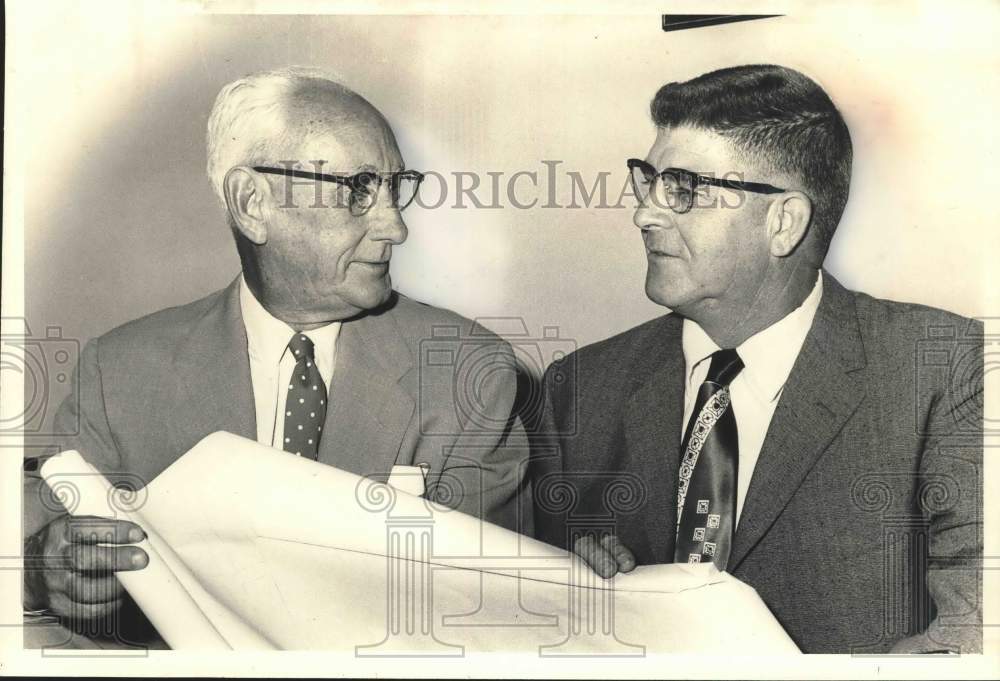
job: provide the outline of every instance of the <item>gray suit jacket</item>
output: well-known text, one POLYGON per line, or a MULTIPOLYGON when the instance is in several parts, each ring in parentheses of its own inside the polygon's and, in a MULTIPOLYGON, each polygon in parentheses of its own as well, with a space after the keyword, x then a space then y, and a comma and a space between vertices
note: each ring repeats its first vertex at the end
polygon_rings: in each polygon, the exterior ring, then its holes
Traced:
MULTIPOLYGON (((929 650, 961 645, 963 653, 981 648, 982 465, 982 389, 983 329, 981 323, 927 307, 892 302, 849 291, 824 272, 824 294, 811 329, 780 398, 759 457, 736 532, 728 571, 755 588, 797 644, 807 652, 883 652, 905 637, 913 637, 900 645, 929 650)), ((681 345, 681 317, 670 314, 583 349, 549 368, 545 378, 546 410, 532 463, 537 537, 568 548, 578 532, 616 531, 641 564, 673 562, 685 365, 681 345)))
MULTIPOLYGON (((486 329, 451 312, 424 305, 397 294, 384 307, 344 323, 337 341, 336 363, 318 461, 361 475, 386 480, 393 465, 429 464, 426 497, 509 528, 530 529, 530 490, 526 490, 527 444, 521 421, 514 412, 517 366, 510 346, 486 329)), ((57 413, 55 432, 75 432, 59 444, 60 449, 77 449, 112 480, 145 485, 205 436, 221 429, 256 440, 255 412, 246 336, 239 304, 239 278, 227 288, 188 305, 167 309, 129 323, 87 343, 81 357, 78 383, 57 413)), ((26 474, 24 536, 31 535, 56 515, 37 474, 26 474)))

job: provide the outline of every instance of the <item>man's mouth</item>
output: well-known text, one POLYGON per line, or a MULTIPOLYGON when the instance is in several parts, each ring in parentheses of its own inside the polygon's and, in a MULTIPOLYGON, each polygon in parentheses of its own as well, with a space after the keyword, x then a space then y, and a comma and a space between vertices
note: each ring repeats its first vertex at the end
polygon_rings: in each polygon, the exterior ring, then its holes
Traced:
POLYGON ((646 249, 648 257, 676 258, 680 256, 673 253, 654 248, 647 247, 646 249))
POLYGON ((654 240, 650 229, 643 229, 643 238, 645 249, 647 253, 647 257, 671 258, 675 258, 679 257, 678 252, 674 250, 669 250, 657 245, 649 243, 654 240))

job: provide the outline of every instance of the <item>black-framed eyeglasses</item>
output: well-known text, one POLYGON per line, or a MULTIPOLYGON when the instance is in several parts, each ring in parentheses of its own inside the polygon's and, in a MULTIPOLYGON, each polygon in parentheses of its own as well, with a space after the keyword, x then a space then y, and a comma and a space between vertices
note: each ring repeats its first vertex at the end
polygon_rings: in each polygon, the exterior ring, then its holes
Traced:
POLYGON ((254 171, 316 181, 332 182, 348 188, 350 193, 348 206, 352 215, 359 217, 365 214, 374 205, 383 182, 388 185, 393 206, 400 211, 404 210, 415 198, 424 174, 414 170, 408 170, 385 173, 366 171, 351 175, 337 175, 266 166, 253 166, 254 171))
MULTIPOLYGON (((644 202, 650 194, 658 177, 662 184, 666 206, 675 212, 683 214, 691 210, 698 187, 708 185, 763 194, 773 194, 788 191, 768 184, 712 177, 679 168, 669 168, 658 172, 652 165, 641 159, 632 158, 627 160, 633 190, 639 202, 644 202)), ((654 201, 658 198, 654 195, 654 201)))

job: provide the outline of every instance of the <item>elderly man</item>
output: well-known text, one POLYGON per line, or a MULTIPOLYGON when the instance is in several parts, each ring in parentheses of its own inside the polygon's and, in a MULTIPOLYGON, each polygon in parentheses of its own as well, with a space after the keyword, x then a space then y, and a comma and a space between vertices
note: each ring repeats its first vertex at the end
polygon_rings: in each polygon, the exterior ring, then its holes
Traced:
POLYGON ((788 68, 761 65, 728 68, 662 87, 650 106, 657 134, 646 157, 627 161, 639 205, 634 216, 647 254, 646 295, 672 313, 580 350, 547 372, 545 431, 555 437, 532 458, 538 536, 576 551, 604 578, 641 564, 710 562, 754 587, 793 639, 807 652, 973 652, 981 649, 980 608, 982 413, 982 326, 977 322, 925 306, 881 300, 845 289, 821 266, 848 197, 852 152, 848 128, 828 96, 814 81, 788 68), (566 484, 575 488, 575 506, 566 509, 566 484))
MULTIPOLYGON (((82 355, 77 388, 59 411, 57 420, 80 423, 80 434, 61 443, 63 449, 75 448, 112 480, 126 476, 148 482, 210 432, 224 430, 361 475, 385 479, 394 465, 418 466, 425 478, 426 497, 507 527, 530 528, 530 494, 523 488, 527 451, 523 427, 514 411, 516 366, 510 346, 481 327, 453 313, 409 300, 393 290, 390 272, 392 250, 406 241, 407 229, 400 214, 414 196, 422 174, 406 169, 392 131, 380 112, 358 94, 312 70, 293 68, 253 75, 225 86, 218 96, 208 124, 208 175, 227 215, 242 263, 242 273, 229 286, 200 300, 138 319, 89 342, 82 355), (486 356, 491 365, 487 377, 465 365, 486 356), (461 376, 478 380, 474 386, 463 384, 461 376), (427 360, 428 341, 437 360, 427 360)), ((25 605, 82 621, 116 611, 122 591, 112 572, 142 568, 149 559, 139 547, 121 545, 142 537, 141 530, 123 521, 55 517, 37 475, 28 475, 25 489, 27 556, 42 556, 46 568, 28 573, 25 605)))

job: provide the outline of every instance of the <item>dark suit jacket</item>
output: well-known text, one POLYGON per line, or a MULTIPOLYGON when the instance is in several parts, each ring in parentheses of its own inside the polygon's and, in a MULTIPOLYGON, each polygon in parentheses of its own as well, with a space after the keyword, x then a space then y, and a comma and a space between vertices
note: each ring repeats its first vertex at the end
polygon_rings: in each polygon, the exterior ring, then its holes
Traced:
MULTIPOLYGON (((337 342, 336 363, 318 461, 385 481, 393 465, 428 464, 427 497, 462 511, 511 528, 530 527, 530 492, 523 489, 528 453, 523 426, 513 410, 517 375, 513 352, 507 343, 467 318, 395 295, 385 307, 343 324, 337 342)), ((229 287, 188 305, 167 309, 129 323, 87 343, 80 360, 79 380, 57 414, 55 432, 76 432, 59 443, 60 450, 75 449, 112 480, 144 486, 207 434, 223 430, 256 440, 255 412, 246 335, 240 310, 238 277, 229 287)), ((56 515, 37 474, 26 475, 24 536, 31 535, 56 515)))
MULTIPOLYGON (((817 314, 776 408, 752 478, 737 529, 728 570, 755 589, 798 645, 807 652, 882 652, 902 638, 924 632, 910 643, 924 649, 942 649, 959 642, 966 653, 981 645, 980 574, 977 562, 982 552, 982 324, 929 307, 880 300, 847 290, 824 272, 824 292, 817 314)), ((672 313, 580 350, 546 372, 546 410, 532 463, 537 537, 569 548, 572 536, 583 531, 616 531, 641 564, 673 562, 685 368, 681 345, 682 318, 672 313)))

